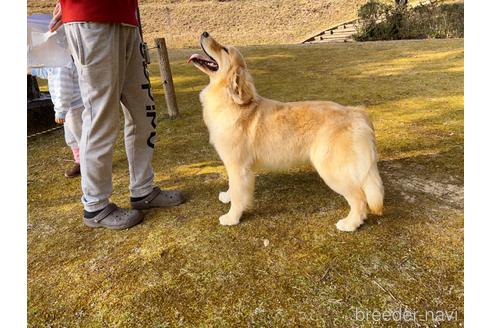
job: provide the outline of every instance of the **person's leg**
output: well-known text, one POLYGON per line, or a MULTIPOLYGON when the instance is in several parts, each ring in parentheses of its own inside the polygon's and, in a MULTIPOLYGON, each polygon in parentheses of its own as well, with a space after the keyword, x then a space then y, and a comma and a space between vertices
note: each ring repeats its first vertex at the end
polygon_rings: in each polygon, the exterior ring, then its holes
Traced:
POLYGON ((85 212, 95 212, 104 209, 109 203, 109 197, 112 191, 112 161, 114 146, 117 137, 119 126, 119 107, 121 84, 120 67, 122 63, 119 56, 120 38, 118 31, 119 25, 113 24, 91 23, 73 23, 65 25, 68 43, 78 71, 80 89, 85 108, 82 114, 82 127, 80 143, 80 158, 82 181, 83 201, 85 212))
POLYGON ((76 177, 80 175, 80 158, 79 143, 79 139, 74 135, 73 121, 70 114, 71 110, 66 114, 65 119, 64 127, 65 139, 66 143, 70 148, 72 152, 75 164, 73 164, 68 168, 64 172, 64 176, 67 178, 72 178, 76 177))
POLYGON ((63 125, 65 142, 71 149, 78 148, 78 140, 73 132, 72 123, 70 120, 69 116, 71 100, 73 93, 73 83, 70 76, 69 69, 64 67, 49 68, 51 74, 48 75, 48 84, 51 97, 54 107, 56 115, 66 111, 64 118, 65 122, 63 125))
MULTIPOLYGON (((79 107, 81 108, 76 108, 70 109, 67 113, 65 117, 65 130, 69 130, 68 132, 70 136, 70 141, 71 139, 70 145, 67 140, 67 144, 72 148, 80 148, 80 143, 82 132, 82 123, 83 125, 82 117, 83 107, 79 107)), ((67 139, 67 131, 65 131, 65 135, 67 139)))
POLYGON ((93 228, 102 227, 112 229, 125 229, 140 223, 143 219, 143 214, 136 210, 121 209, 114 204, 109 202, 109 197, 112 191, 112 159, 114 147, 119 128, 119 114, 122 74, 125 67, 125 55, 126 43, 119 24, 91 23, 72 23, 65 26, 68 42, 79 76, 79 83, 81 94, 85 108, 82 113, 82 132, 80 142, 81 165, 84 214, 83 221, 85 225, 93 228))
POLYGON ((78 147, 74 147, 72 148, 71 148, 74 160, 75 163, 80 165, 80 149, 78 147))
POLYGON ((67 119, 68 114, 66 115, 64 126, 63 124, 65 142, 71 149, 75 147, 78 148, 78 143, 75 137, 72 132, 71 126, 70 125, 71 123, 67 121, 66 117, 67 119))
POLYGON ((75 164, 66 170, 64 174, 66 178, 72 178, 80 175, 80 151, 79 147, 81 135, 82 125, 82 113, 83 107, 77 108, 70 109, 67 113, 65 117, 64 130, 65 128, 65 136, 67 143, 70 147, 72 151, 75 164))
POLYGON ((74 63, 69 66, 69 71, 71 82, 70 84, 72 88, 72 96, 70 108, 69 112, 67 113, 68 117, 65 121, 69 120, 72 132, 75 138, 78 146, 80 143, 82 132, 82 127, 83 123, 82 118, 82 114, 84 107, 79 84, 79 79, 76 67, 74 63))
POLYGON ((125 117, 125 144, 129 164, 131 201, 132 209, 145 209, 153 207, 165 207, 178 205, 185 201, 183 194, 176 190, 162 190, 158 187, 152 187, 154 174, 151 164, 155 143, 157 116, 151 91, 148 72, 143 58, 141 39, 137 28, 125 27, 126 33, 128 33, 127 49, 129 49, 126 54, 127 62, 121 100, 125 117))
POLYGON ((134 198, 144 197, 152 192, 152 187, 154 175, 151 163, 153 157, 155 137, 156 119, 156 113, 147 70, 143 57, 140 51, 140 37, 137 28, 123 27, 127 36, 127 47, 128 51, 126 55, 127 60, 121 99, 125 121, 125 145, 129 165, 130 179, 130 195, 134 198))
MULTIPOLYGON (((74 145, 71 147, 74 157, 74 159, 77 164, 80 164, 80 150, 79 148, 82 132, 82 113, 84 108, 83 103, 80 92, 79 81, 77 70, 73 63, 69 68, 68 72, 69 72, 71 83, 68 83, 71 85, 72 93, 71 91, 72 96, 70 109, 66 115, 65 119, 65 123, 68 127, 72 136, 75 140, 76 145, 74 145)), ((80 175, 80 165, 76 169, 80 175)))

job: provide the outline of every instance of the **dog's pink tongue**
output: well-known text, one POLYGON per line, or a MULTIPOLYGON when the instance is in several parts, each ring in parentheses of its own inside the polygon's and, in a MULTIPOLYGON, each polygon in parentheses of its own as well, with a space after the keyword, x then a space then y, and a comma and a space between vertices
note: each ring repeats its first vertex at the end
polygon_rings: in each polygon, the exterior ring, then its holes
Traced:
POLYGON ((206 58, 198 54, 192 54, 188 60, 187 63, 189 63, 194 59, 208 60, 206 58))

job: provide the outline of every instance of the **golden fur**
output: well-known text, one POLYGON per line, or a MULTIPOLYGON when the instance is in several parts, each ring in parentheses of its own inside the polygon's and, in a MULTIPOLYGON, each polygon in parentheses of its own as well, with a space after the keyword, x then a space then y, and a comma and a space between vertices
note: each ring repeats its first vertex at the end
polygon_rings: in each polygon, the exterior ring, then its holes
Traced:
POLYGON ((220 223, 225 226, 238 224, 242 213, 252 202, 255 180, 255 173, 259 170, 274 170, 285 169, 307 162, 312 164, 326 184, 336 192, 344 196, 350 206, 350 212, 347 217, 338 221, 337 228, 343 231, 355 231, 363 222, 367 214, 366 203, 373 213, 381 214, 383 206, 383 186, 377 167, 377 158, 373 126, 364 109, 360 107, 349 107, 326 101, 309 101, 284 103, 264 98, 258 95, 243 58, 236 48, 222 46, 206 33, 201 36, 201 45, 207 56, 208 64, 193 57, 189 60, 210 77, 210 83, 200 94, 203 111, 204 120, 210 134, 210 142, 214 146, 225 166, 229 180, 229 191, 219 193, 219 199, 225 203, 232 202, 228 213, 220 217, 220 223))

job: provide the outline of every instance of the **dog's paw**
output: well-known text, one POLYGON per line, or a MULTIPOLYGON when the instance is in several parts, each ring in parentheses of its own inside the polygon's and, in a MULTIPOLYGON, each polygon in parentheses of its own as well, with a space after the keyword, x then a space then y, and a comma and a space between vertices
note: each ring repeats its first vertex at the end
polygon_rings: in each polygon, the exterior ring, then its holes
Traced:
POLYGON ((227 192, 220 192, 218 197, 221 202, 225 204, 226 204, 230 203, 231 199, 229 193, 227 192))
POLYGON ((219 219, 221 225, 229 226, 236 225, 239 223, 239 218, 234 218, 228 214, 224 214, 226 215, 222 215, 219 219))
POLYGON ((347 218, 346 218, 339 220, 336 224, 337 229, 341 231, 350 232, 352 232, 356 230, 362 223, 354 222, 354 221, 347 218))

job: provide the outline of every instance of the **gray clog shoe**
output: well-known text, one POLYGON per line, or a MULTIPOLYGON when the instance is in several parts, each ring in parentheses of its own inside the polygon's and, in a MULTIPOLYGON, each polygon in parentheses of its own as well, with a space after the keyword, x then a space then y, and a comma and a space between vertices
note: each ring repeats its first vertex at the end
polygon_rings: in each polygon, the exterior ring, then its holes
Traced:
POLYGON ((97 228, 102 227, 115 230, 127 229, 139 223, 143 220, 143 213, 137 210, 131 209, 126 209, 120 208, 113 203, 111 203, 93 218, 84 218, 83 220, 85 225, 92 228, 97 228))
POLYGON ((131 201, 131 208, 140 210, 158 207, 169 207, 176 206, 183 203, 186 200, 182 192, 178 190, 162 190, 158 187, 154 187, 153 191, 149 195, 143 199, 138 201, 131 201))

